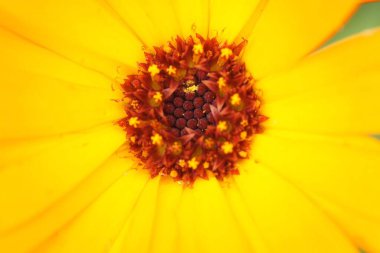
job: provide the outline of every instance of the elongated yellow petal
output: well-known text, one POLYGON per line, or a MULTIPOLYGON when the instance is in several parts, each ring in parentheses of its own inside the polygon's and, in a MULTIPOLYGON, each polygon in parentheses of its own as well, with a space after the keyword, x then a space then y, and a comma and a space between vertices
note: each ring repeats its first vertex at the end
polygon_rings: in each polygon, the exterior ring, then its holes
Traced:
POLYGON ((137 1, 129 0, 125 1, 117 0, 112 0, 110 1, 105 1, 108 6, 112 8, 114 13, 120 17, 134 32, 141 40, 145 45, 150 47, 163 44, 164 43, 174 36, 182 34, 179 24, 178 15, 175 11, 175 7, 173 2, 169 0, 160 1, 150 0, 137 1))
POLYGON ((378 181, 380 174, 380 142, 369 137, 361 136, 326 136, 305 134, 274 130, 267 130, 264 134, 257 137, 253 146, 252 155, 256 161, 272 169, 300 188, 322 208, 347 234, 355 244, 367 249, 371 252, 377 252, 380 248, 378 239, 380 234, 380 205, 378 199, 380 188, 378 181))
POLYGON ((332 253, 338 252, 357 253, 357 249, 350 241, 334 222, 329 219, 318 207, 292 185, 280 178, 264 167, 257 165, 252 161, 246 164, 240 176, 236 178, 237 185, 252 217, 257 225, 258 230, 264 239, 264 243, 270 252, 289 253, 302 253, 310 251, 332 253))
POLYGON ((200 0, 182 0, 180 1, 173 1, 174 6, 180 26, 181 32, 185 36, 192 34, 195 32, 205 36, 209 33, 209 5, 208 1, 200 0))
POLYGON ((134 209, 140 195, 144 188, 148 179, 146 174, 135 171, 130 171, 123 176, 108 189, 94 202, 81 212, 72 220, 60 229, 44 242, 34 249, 34 252, 43 253, 52 252, 56 253, 77 252, 83 252, 87 251, 95 253, 99 253, 107 251, 112 245, 113 241, 129 218, 131 213, 134 209))
POLYGON ((6 139, 39 137, 59 134, 87 128, 107 122, 115 121, 123 116, 122 104, 111 100, 120 95, 112 90, 112 81, 93 71, 84 68, 58 56, 47 50, 39 47, 8 32, 0 29, 0 51, 3 59, 0 64, 0 78, 1 82, 0 105, 0 140, 6 139))
POLYGON ((56 1, 52 2, 43 0, 29 1, 18 0, 10 2, 4 2, 0 3, 0 24, 7 29, 12 31, 77 63, 93 69, 113 78, 117 73, 117 66, 124 64, 135 67, 135 62, 143 56, 140 50, 142 44, 138 40, 122 22, 114 17, 104 6, 100 1, 85 0, 79 2, 74 0, 66 1, 56 1))
MULTIPOLYGON (((230 208, 227 203, 226 198, 218 182, 215 178, 211 178, 207 181, 199 180, 195 184, 192 190, 193 198, 192 209, 180 209, 181 212, 187 212, 185 213, 180 213, 180 219, 182 218, 189 217, 191 212, 193 218, 194 228, 196 245, 198 252, 248 252, 251 250, 250 245, 243 231, 238 225, 230 208)), ((192 222, 189 220, 180 220, 180 224, 192 222)), ((180 238, 188 236, 192 237, 194 235, 188 234, 181 234, 180 238)), ((183 198, 190 196, 188 195, 184 195, 183 198)))
MULTIPOLYGON (((93 172, 83 180, 77 186, 73 188, 62 197, 58 199, 42 212, 34 216, 31 220, 9 230, 0 232, 0 250, 3 252, 26 252, 39 246, 49 241, 49 238, 56 234, 67 224, 71 222, 74 217, 76 217, 112 184, 125 173, 131 169, 132 163, 124 157, 124 150, 119 150, 115 153, 101 165, 95 168, 93 172)), ((128 186, 131 190, 138 186, 141 176, 134 176, 135 172, 129 171, 127 175, 130 182, 128 186)), ((32 205, 25 209, 23 205, 22 210, 15 210, 16 216, 20 216, 19 212, 30 213, 34 208, 32 205)), ((36 192, 29 188, 28 194, 28 199, 36 192)), ((2 210, 8 210, 3 206, 7 203, 2 202, 1 205, 2 210)), ((14 220, 8 214, 7 219, 14 220)), ((18 200, 23 201, 27 198, 24 197, 18 200)), ((2 226, 5 221, 2 219, 2 226)), ((149 179, 145 175, 145 180, 149 179)), ((99 236, 104 236, 104 234, 99 234, 99 236)), ((100 220, 96 219, 97 223, 100 220)), ((77 170, 79 168, 73 167, 77 170)), ((46 198, 46 201, 50 200, 46 198)))
POLYGON ((150 252, 151 241, 153 236, 153 229, 156 217, 156 210, 158 195, 159 181, 159 177, 149 180, 145 189, 141 193, 138 200, 131 213, 125 226, 127 227, 127 231, 126 235, 123 240, 122 245, 121 252, 138 252, 145 253, 150 252))
POLYGON ((264 7, 265 3, 260 5, 260 0, 238 0, 234 1, 214 0, 210 0, 209 11, 209 32, 211 36, 219 35, 223 39, 225 39, 231 42, 236 39, 238 42, 245 36, 240 34, 239 34, 246 23, 248 23, 250 19, 256 17, 258 11, 259 11, 264 7))
POLYGON ((20 143, 1 145, 2 153, 0 157, 1 166, 0 171, 0 203, 2 214, 7 219, 2 219, 0 225, 0 231, 3 232, 11 229, 16 226, 20 225, 41 214, 44 210, 52 205, 80 183, 83 179, 87 177, 124 143, 124 133, 116 126, 111 125, 97 128, 79 133, 41 140, 29 143, 22 142, 20 143))
POLYGON ((179 229, 178 218, 178 209, 182 195, 183 191, 183 186, 173 182, 171 178, 166 178, 164 177, 160 179, 160 185, 158 191, 158 195, 157 204, 155 208, 155 219, 152 231, 151 230, 152 236, 149 247, 151 252, 159 252, 174 253, 178 252, 178 245, 179 237, 178 233, 179 229))
POLYGON ((266 104, 263 113, 271 118, 266 123, 266 127, 314 132, 335 133, 356 133, 371 134, 380 132, 380 118, 375 116, 380 110, 380 104, 378 99, 380 76, 380 54, 378 48, 380 41, 380 30, 372 30, 339 43, 314 54, 306 59, 292 70, 261 81, 258 85, 263 91, 266 104))
POLYGON ((200 245, 200 239, 203 239, 198 236, 198 231, 196 227, 196 222, 197 218, 193 211, 195 201, 194 196, 193 190, 189 188, 185 188, 183 192, 180 204, 178 208, 178 215, 177 213, 178 221, 178 243, 177 241, 178 247, 178 252, 184 253, 201 252, 200 245))
POLYGON ((270 248, 266 243, 263 232, 259 230, 257 222, 254 217, 250 212, 248 208, 248 204, 242 194, 235 181, 231 180, 227 186, 223 187, 224 194, 226 195, 226 200, 229 205, 238 224, 238 225, 242 230, 248 242, 252 252, 268 253, 270 252, 270 248))
POLYGON ((263 11, 258 13, 259 18, 253 17, 254 22, 244 29, 241 36, 248 37, 249 43, 245 53, 247 65, 251 72, 259 79, 264 76, 277 70, 293 64, 308 54, 319 46, 341 27, 348 18, 355 10, 360 1, 356 0, 340 0, 332 1, 324 0, 311 2, 300 0, 293 0, 289 1, 267 1, 263 11))

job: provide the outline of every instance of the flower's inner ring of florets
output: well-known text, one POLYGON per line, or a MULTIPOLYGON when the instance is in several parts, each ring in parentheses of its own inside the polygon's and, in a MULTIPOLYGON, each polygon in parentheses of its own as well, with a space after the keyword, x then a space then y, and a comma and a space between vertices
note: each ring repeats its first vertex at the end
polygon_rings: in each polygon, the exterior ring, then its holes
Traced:
POLYGON ((211 105, 215 105, 215 93, 211 91, 199 80, 187 80, 184 84, 177 88, 177 90, 168 98, 164 101, 163 108, 165 117, 166 118, 160 121, 165 124, 167 122, 171 128, 171 132, 177 137, 188 135, 188 128, 194 130, 198 136, 201 136, 210 125, 215 125, 215 122, 211 112, 211 105))
POLYGON ((131 152, 139 159, 144 167, 149 170, 152 176, 161 175, 168 175, 180 182, 191 184, 199 177, 206 178, 211 174, 222 180, 229 175, 238 174, 237 162, 248 157, 249 149, 253 135, 261 131, 260 124, 267 118, 259 114, 260 101, 254 88, 254 79, 246 70, 245 65, 242 61, 240 55, 246 43, 235 44, 219 43, 216 38, 206 39, 198 35, 185 39, 178 37, 173 41, 164 46, 154 48, 154 52, 145 52, 146 62, 139 64, 139 74, 128 76, 123 85, 126 117, 118 123, 126 130, 131 152))

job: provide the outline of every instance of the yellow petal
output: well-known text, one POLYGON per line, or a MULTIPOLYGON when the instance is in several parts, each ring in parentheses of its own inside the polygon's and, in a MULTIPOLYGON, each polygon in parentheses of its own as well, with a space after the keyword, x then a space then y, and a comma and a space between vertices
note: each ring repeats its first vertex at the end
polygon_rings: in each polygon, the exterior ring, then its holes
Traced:
POLYGON ((200 0, 183 0, 179 1, 174 1, 175 12, 177 16, 182 34, 182 35, 187 36, 192 34, 195 32, 200 34, 204 36, 208 36, 209 26, 209 14, 208 10, 209 6, 208 1, 200 0))
POLYGON ((175 11, 174 3, 169 0, 159 1, 151 0, 137 1, 129 0, 125 1, 115 0, 111 0, 107 5, 113 9, 114 13, 118 13, 122 19, 138 36, 148 47, 161 45, 172 38, 174 36, 181 34, 180 28, 178 20, 178 15, 175 11))
MULTIPOLYGON (((192 209, 181 209, 182 212, 186 212, 187 214, 181 214, 180 218, 184 218, 190 216, 190 212, 193 216, 194 230, 190 233, 195 233, 195 242, 199 252, 250 252, 251 249, 246 236, 240 228, 237 223, 230 208, 227 203, 226 198, 218 182, 215 178, 211 178, 208 180, 198 180, 195 184, 192 190, 193 198, 192 209)), ((184 224, 186 222, 192 222, 189 220, 180 220, 180 224, 184 224)), ((191 234, 181 234, 180 237, 192 236, 191 234)), ((188 195, 182 196, 187 197, 188 195)))
POLYGON ((233 1, 215 0, 211 0, 209 7, 209 32, 211 36, 219 35, 223 39, 225 39, 231 42, 237 38, 238 43, 244 36, 238 35, 245 24, 257 14, 257 11, 261 10, 266 3, 260 3, 260 0, 237 0, 233 1))
POLYGON ((134 67, 136 61, 143 56, 140 50, 141 44, 138 40, 121 21, 117 19, 105 8, 100 1, 83 0, 79 2, 74 0, 64 1, 57 1, 51 2, 42 0, 30 1, 17 0, 10 2, 2 2, 0 5, 0 22, 3 27, 20 35, 48 49, 77 63, 102 73, 113 78, 116 74, 116 66, 126 64, 134 67))
POLYGON ((268 170, 268 169, 258 165, 251 161, 246 164, 240 176, 236 177, 236 182, 250 214, 257 225, 258 230, 264 239, 264 243, 271 252, 288 253, 286 252, 299 253, 309 252, 312 248, 312 252, 329 252, 334 253, 339 252, 356 253, 358 251, 340 229, 315 205, 305 196, 290 184, 268 170))
POLYGON ((157 178, 150 179, 138 199, 131 213, 125 226, 127 231, 122 243, 122 247, 120 252, 139 252, 146 253, 151 251, 150 244, 152 236, 155 236, 152 234, 156 216, 155 217, 158 194, 159 181, 159 177, 155 177, 157 178))
POLYGON ((274 130, 268 130, 262 135, 258 135, 253 146, 252 155, 257 162, 272 169, 301 189, 321 207, 347 234, 358 246, 369 249, 370 253, 380 251, 379 237, 380 233, 380 205, 378 199, 380 195, 380 186, 378 180, 380 176, 380 142, 369 137, 361 136, 328 136, 305 134, 274 130))
POLYGON ((155 210, 155 220, 153 228, 151 232, 152 234, 152 238, 150 242, 150 252, 157 252, 174 253, 178 252, 178 222, 177 218, 178 206, 179 206, 183 191, 183 187, 178 184, 173 182, 171 178, 164 178, 164 177, 160 179, 160 185, 158 190, 157 203, 155 210))
POLYGON ((130 171, 116 182, 89 206, 81 212, 76 217, 54 233, 51 237, 34 249, 34 252, 42 253, 55 252, 53 253, 80 252, 84 252, 101 253, 107 251, 122 228, 127 221, 131 212, 133 211, 135 203, 138 201, 139 197, 145 186, 148 179, 146 173, 142 173, 135 171, 130 171))
MULTIPOLYGON (((87 207, 112 184, 126 172, 131 169, 132 163, 124 157, 126 150, 119 150, 99 166, 88 176, 77 186, 70 189, 63 197, 58 199, 42 212, 36 215, 30 220, 10 230, 1 232, 0 237, 0 248, 1 252, 26 252, 37 247, 45 242, 48 242, 50 237, 59 232, 61 228, 70 222, 83 211, 87 207)), ((133 170, 128 172, 128 187, 130 190, 139 185, 139 177, 135 176, 133 170)), ((17 213, 23 212, 28 213, 33 206, 26 208, 23 204, 22 210, 13 210, 17 213)), ((32 189, 28 189, 28 199, 34 193, 32 189)), ((26 201, 27 197, 19 198, 21 202, 26 201)), ((2 210, 7 210, 3 207, 6 203, 1 202, 1 206, 2 210)), ((6 219, 14 219, 9 214, 6 219)), ((81 167, 72 167, 77 170, 81 167)), ((99 233, 99 236, 105 236, 99 233)), ((99 222, 99 218, 95 221, 99 222)), ((124 181, 127 179, 121 179, 124 181)), ((69 170, 69 168, 64 169, 69 170)))
POLYGON ((15 227, 28 222, 38 216, 41 216, 44 211, 56 203, 61 198, 79 184, 87 177, 121 146, 125 140, 124 133, 118 126, 108 125, 85 131, 79 133, 41 140, 17 143, 2 143, 1 147, 0 164, 0 207, 2 214, 7 219, 1 219, 0 226, 0 232, 4 232, 10 230, 15 227))
POLYGON ((27 138, 46 136, 83 129, 107 122, 115 121, 123 116, 122 105, 112 100, 121 96, 112 89, 112 81, 97 73, 86 69, 33 44, 26 41, 6 31, 0 29, 0 52, 3 59, 0 64, 0 77, 2 88, 0 95, 0 139, 27 138))
POLYGON ((243 196, 235 181, 231 180, 227 187, 223 187, 224 194, 226 195, 226 200, 232 211, 237 222, 239 227, 241 228, 246 239, 251 249, 251 252, 269 253, 271 251, 265 241, 264 235, 259 231, 257 223, 254 217, 249 211, 246 201, 243 196))
POLYGON ((271 118, 266 123, 267 127, 274 128, 289 129, 313 132, 336 133, 355 133, 371 134, 380 132, 380 118, 375 116, 380 110, 380 104, 378 100, 380 76, 380 54, 378 48, 380 41, 380 30, 371 30, 320 51, 307 58, 293 69, 270 78, 264 79, 257 85, 263 90, 265 103, 264 114, 271 118))
POLYGON ((193 189, 185 188, 181 197, 181 201, 178 210, 177 218, 178 220, 178 242, 177 240, 178 248, 178 252, 185 253, 201 252, 199 240, 202 239, 198 235, 198 231, 195 223, 197 218, 193 211, 195 201, 193 189))
POLYGON ((293 64, 319 46, 331 36, 335 32, 344 25, 345 20, 354 12, 358 4, 359 0, 340 0, 332 1, 324 0, 311 2, 300 0, 293 0, 289 1, 267 1, 263 11, 256 14, 259 18, 251 17, 258 20, 244 28, 242 36, 248 38, 249 43, 245 55, 247 66, 256 78, 260 78, 279 69, 293 64))

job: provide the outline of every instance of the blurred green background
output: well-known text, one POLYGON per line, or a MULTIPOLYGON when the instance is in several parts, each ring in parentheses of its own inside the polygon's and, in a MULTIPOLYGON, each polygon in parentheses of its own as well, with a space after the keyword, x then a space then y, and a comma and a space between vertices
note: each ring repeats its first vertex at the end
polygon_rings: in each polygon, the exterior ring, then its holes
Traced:
MULTIPOLYGON (((362 31, 375 27, 380 27, 380 1, 375 3, 370 3, 362 5, 358 11, 355 14, 341 30, 330 40, 325 44, 325 46, 335 42, 341 39, 362 31)), ((380 133, 373 136, 380 140, 380 133)), ((360 250, 360 253, 365 253, 365 250, 360 250)), ((374 115, 374 117, 378 117, 380 115, 374 115)), ((380 44, 379 49, 380 51, 380 44)))
MULTIPOLYGON (((325 46, 335 42, 341 39, 371 28, 378 27, 380 28, 380 1, 372 3, 363 4, 350 20, 347 23, 334 37, 325 44, 325 46)), ((380 140, 380 133, 378 133, 373 136, 380 140)), ((375 117, 377 116, 379 115, 375 115, 375 117)), ((379 49, 380 51, 380 44, 379 49)))
MULTIPOLYGON (((346 37, 362 31, 368 29, 375 27, 380 27, 380 1, 373 3, 363 4, 355 14, 341 30, 329 41, 325 44, 327 45, 346 37)), ((380 44, 379 47, 380 50, 380 44)))

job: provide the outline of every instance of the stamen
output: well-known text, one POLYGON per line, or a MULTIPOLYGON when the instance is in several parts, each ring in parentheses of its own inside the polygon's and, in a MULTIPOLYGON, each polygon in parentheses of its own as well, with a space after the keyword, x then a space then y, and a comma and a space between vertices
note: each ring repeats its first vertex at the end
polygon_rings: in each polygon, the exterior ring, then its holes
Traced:
POLYGON ((136 117, 131 117, 128 122, 129 122, 129 125, 135 128, 137 128, 140 123, 139 119, 136 117))
POLYGON ((233 152, 233 144, 230 142, 226 141, 226 143, 225 141, 221 147, 224 154, 229 154, 233 152))
POLYGON ((166 72, 167 70, 168 75, 173 76, 176 74, 177 69, 171 65, 167 68, 166 72))
POLYGON ((229 48, 223 48, 222 50, 221 48, 221 53, 220 57, 228 59, 226 58, 228 58, 233 55, 233 53, 231 49, 229 48))
POLYGON ((191 169, 196 170, 198 167, 199 163, 194 156, 192 159, 188 161, 188 165, 191 169))
POLYGON ((157 65, 156 64, 152 64, 154 65, 149 66, 148 71, 150 73, 151 77, 153 77, 157 75, 160 71, 157 65))
POLYGON ((152 136, 151 137, 152 144, 155 145, 159 146, 163 144, 163 140, 162 136, 157 133, 152 136))
POLYGON ((211 173, 221 181, 230 176, 239 174, 238 165, 239 160, 248 158, 252 137, 262 131, 261 125, 267 118, 259 113, 261 103, 260 98, 254 87, 255 81, 247 71, 239 55, 247 41, 237 44, 220 43, 216 38, 205 38, 197 34, 196 38, 190 37, 186 39, 178 37, 173 41, 159 47, 155 47, 153 52, 145 52, 146 62, 140 64, 138 74, 127 76, 123 86, 126 117, 118 122, 126 131, 130 151, 138 158, 145 169, 149 170, 152 177, 159 176, 168 176, 187 185, 191 185, 199 178, 207 178, 211 173))

